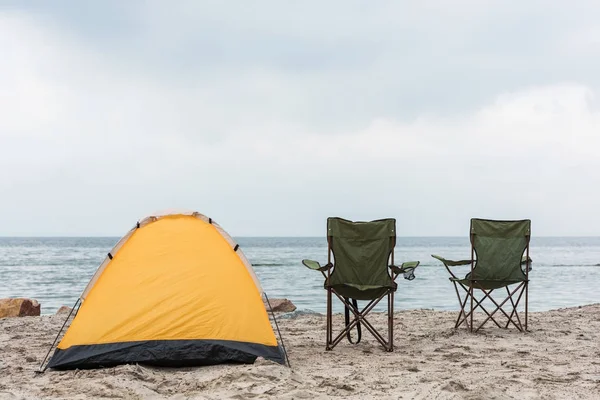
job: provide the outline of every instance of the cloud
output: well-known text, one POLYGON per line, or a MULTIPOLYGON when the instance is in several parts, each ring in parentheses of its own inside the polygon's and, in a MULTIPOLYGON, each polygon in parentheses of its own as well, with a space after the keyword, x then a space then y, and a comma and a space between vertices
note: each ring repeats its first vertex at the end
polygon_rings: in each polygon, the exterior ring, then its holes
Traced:
MULTIPOLYGON (((138 50, 127 45, 110 52, 47 15, 17 11, 0 12, 0 50, 4 56, 0 68, 0 110, 0 190, 10 195, 0 197, 0 235, 82 234, 120 235, 138 218, 159 208, 194 208, 218 220, 234 235, 321 235, 325 217, 333 214, 363 220, 395 215, 402 235, 464 235, 469 217, 533 218, 535 231, 545 235, 599 234, 600 218, 593 212, 600 199, 600 190, 592 181, 600 163, 595 154, 600 145, 600 121, 594 81, 570 79, 548 79, 506 90, 487 91, 484 100, 456 110, 451 99, 466 96, 455 89, 442 97, 449 109, 440 109, 441 99, 434 99, 426 106, 427 97, 437 91, 435 84, 471 91, 477 82, 447 82, 434 74, 445 67, 425 62, 419 72, 415 62, 376 47, 369 60, 358 60, 346 67, 327 63, 326 51, 365 35, 363 46, 371 46, 370 38, 387 35, 395 27, 386 9, 371 11, 364 24, 345 36, 344 29, 336 30, 333 38, 326 35, 332 24, 326 17, 315 17, 310 30, 302 27, 312 10, 282 9, 269 17, 254 9, 258 22, 238 10, 230 20, 216 2, 204 15, 215 19, 213 26, 198 26, 198 18, 182 19, 177 33, 168 28, 181 16, 199 15, 196 3, 182 3, 162 19, 157 3, 136 16, 136 32, 130 43, 143 43, 139 53, 126 54, 123 49, 138 50), (214 28, 231 44, 248 44, 247 52, 231 47, 230 61, 196 55, 178 67, 171 62, 143 65, 163 54, 170 56, 191 43, 185 38, 214 28), (250 54, 261 47, 249 39, 271 36, 269 28, 304 46, 299 53, 316 65, 291 69, 250 54), (404 114, 400 106, 414 96, 421 105, 404 114), (403 72, 402 65, 410 65, 412 73, 403 72), (153 44, 162 51, 151 54, 153 44)), ((447 21, 440 11, 426 8, 415 11, 432 23, 447 21)), ((478 55, 446 60, 451 69, 466 69, 467 60, 485 60, 478 55)), ((278 61, 286 58, 271 38, 275 51, 262 50, 265 57, 278 61)), ((494 9, 474 5, 471 12, 487 19, 494 9)), ((403 16, 411 29, 420 29, 417 16, 409 13, 403 16)), ((357 20, 354 14, 339 17, 342 28, 357 20)), ((340 51, 340 65, 344 65, 354 55, 340 51)), ((289 65, 299 63, 293 53, 289 65)), ((448 18, 462 19, 457 11, 448 18)))

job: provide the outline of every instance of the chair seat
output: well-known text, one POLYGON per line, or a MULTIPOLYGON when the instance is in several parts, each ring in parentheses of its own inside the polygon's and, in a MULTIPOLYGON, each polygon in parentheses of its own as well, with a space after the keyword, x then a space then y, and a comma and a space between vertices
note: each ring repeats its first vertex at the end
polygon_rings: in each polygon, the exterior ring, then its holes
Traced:
POLYGON ((397 284, 387 286, 373 285, 343 284, 329 285, 325 284, 325 288, 331 288, 341 296, 358 300, 373 300, 378 298, 389 291, 396 292, 397 284))
MULTIPOLYGON (((472 286, 476 289, 483 289, 487 290, 496 289, 508 286, 517 283, 523 282, 526 280, 509 280, 511 281, 503 280, 477 280, 475 285, 472 286)), ((451 281, 459 283, 467 287, 471 287, 473 281, 469 279, 461 279, 449 278, 451 281)))

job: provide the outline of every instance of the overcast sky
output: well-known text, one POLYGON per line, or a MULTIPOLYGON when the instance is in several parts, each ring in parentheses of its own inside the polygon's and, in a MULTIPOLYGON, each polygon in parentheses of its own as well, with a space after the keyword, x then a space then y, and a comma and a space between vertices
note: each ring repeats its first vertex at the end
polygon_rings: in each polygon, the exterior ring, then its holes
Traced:
POLYGON ((234 236, 287 236, 324 235, 327 215, 362 220, 396 217, 400 236, 468 235, 469 218, 532 219, 533 235, 600 235, 600 3, 596 1, 349 1, 95 1, 28 1, 0 2, 0 235, 123 235, 138 219, 154 211, 169 208, 194 209, 216 220, 234 236))

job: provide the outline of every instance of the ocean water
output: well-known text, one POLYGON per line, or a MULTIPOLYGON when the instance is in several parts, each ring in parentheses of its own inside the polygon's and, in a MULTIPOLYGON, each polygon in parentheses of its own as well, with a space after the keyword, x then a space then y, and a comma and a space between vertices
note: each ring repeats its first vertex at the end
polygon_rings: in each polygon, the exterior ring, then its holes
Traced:
MULTIPOLYGON (((119 238, 0 238, 0 297, 27 297, 37 299, 42 305, 42 314, 54 313, 61 305, 72 305, 76 300, 99 265, 119 238)), ((533 260, 533 269, 530 273, 530 311, 540 311, 600 302, 600 237, 533 237, 530 254, 533 260)), ((254 267, 264 289, 271 298, 285 297, 291 300, 303 311, 325 312, 325 294, 322 275, 303 266, 300 260, 307 258, 325 262, 327 254, 326 238, 255 238, 241 237, 236 239, 254 267)), ((416 279, 409 281, 400 278, 395 303, 396 309, 411 309, 426 308, 440 310, 457 310, 458 304, 453 286, 448 280, 448 275, 442 264, 429 255, 437 254, 449 259, 464 259, 470 256, 468 237, 398 237, 396 251, 396 262, 419 260, 421 264, 416 271, 416 279)), ((470 267, 456 267, 457 275, 464 275, 470 267)), ((333 310, 340 312, 342 308, 337 303, 333 310)))

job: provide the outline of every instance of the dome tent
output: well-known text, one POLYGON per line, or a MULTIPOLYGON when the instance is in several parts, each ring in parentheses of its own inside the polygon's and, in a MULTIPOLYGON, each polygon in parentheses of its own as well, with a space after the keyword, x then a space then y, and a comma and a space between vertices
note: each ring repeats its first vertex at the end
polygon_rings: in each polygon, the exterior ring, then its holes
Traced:
POLYGON ((48 367, 58 369, 87 368, 103 367, 129 363, 139 363, 171 367, 216 364, 229 362, 252 363, 258 356, 284 364, 284 352, 278 345, 261 297, 263 291, 251 265, 239 247, 227 233, 211 219, 195 212, 158 214, 143 219, 117 243, 96 272, 80 297, 77 313, 51 358, 48 367))

